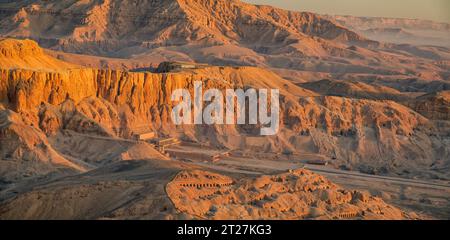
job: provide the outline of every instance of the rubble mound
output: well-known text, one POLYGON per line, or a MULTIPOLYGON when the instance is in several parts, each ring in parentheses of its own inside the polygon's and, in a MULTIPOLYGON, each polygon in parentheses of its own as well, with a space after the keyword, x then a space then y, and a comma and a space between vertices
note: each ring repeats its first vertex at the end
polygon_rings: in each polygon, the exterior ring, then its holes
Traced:
POLYGON ((199 170, 185 171, 180 172, 166 187, 167 193, 177 209, 182 212, 200 219, 409 219, 415 217, 414 213, 408 214, 384 202, 381 198, 375 197, 365 192, 344 189, 328 180, 324 177, 303 169, 299 169, 271 176, 264 175, 256 178, 234 179, 218 174, 199 170))

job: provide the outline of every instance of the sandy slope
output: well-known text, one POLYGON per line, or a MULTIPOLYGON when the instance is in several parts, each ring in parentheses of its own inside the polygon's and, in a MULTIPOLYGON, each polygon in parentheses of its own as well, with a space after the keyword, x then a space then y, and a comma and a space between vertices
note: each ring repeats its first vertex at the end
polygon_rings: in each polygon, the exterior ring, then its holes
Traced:
POLYGON ((431 21, 432 20, 410 19, 394 18, 372 17, 337 16, 325 15, 323 17, 332 20, 369 38, 374 40, 398 43, 405 43, 417 45, 432 45, 450 47, 449 42, 450 24, 448 23, 431 21))
POLYGON ((43 50, 40 48, 36 42, 29 40, 18 41, 10 39, 0 39, 0 49, 2 50, 0 53, 0 66, 4 69, 15 69, 19 68, 24 69, 31 69, 48 71, 55 70, 61 70, 78 67, 76 65, 65 62, 51 57, 45 54, 43 50))

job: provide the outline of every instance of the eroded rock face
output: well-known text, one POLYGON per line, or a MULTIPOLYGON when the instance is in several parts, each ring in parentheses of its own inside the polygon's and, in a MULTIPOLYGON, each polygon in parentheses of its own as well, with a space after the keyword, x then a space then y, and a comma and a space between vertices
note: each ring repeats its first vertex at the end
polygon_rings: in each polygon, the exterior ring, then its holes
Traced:
POLYGON ((230 147, 243 145, 234 142, 227 136, 241 136, 240 140, 245 141, 242 136, 255 133, 254 127, 246 128, 225 125, 209 126, 189 126, 175 127, 170 117, 171 111, 175 103, 170 100, 171 93, 176 89, 181 88, 189 89, 193 97, 193 86, 195 81, 202 81, 205 89, 216 88, 220 90, 252 87, 257 88, 279 88, 282 96, 280 100, 280 131, 276 138, 265 142, 261 149, 265 151, 282 151, 286 149, 306 151, 316 151, 325 155, 344 160, 361 158, 361 162, 344 163, 356 167, 363 162, 378 168, 391 169, 421 165, 431 165, 436 158, 445 159, 448 152, 444 151, 435 154, 435 149, 442 147, 447 148, 444 143, 433 140, 434 127, 432 122, 406 107, 392 101, 379 101, 326 96, 316 96, 313 92, 294 86, 271 72, 252 67, 232 68, 211 67, 205 69, 186 72, 162 74, 144 73, 131 73, 119 71, 87 69, 77 69, 60 72, 39 72, 28 70, 0 70, 0 99, 8 108, 21 113, 28 124, 33 124, 49 135, 53 135, 63 128, 80 132, 129 138, 136 126, 147 125, 163 133, 196 141, 207 141, 218 147, 230 147), (304 139, 316 147, 306 149, 299 139, 304 139), (424 146, 423 151, 414 146, 418 143, 424 146), (371 147, 378 145, 377 149, 371 147))
POLYGON ((193 92, 194 81, 202 81, 206 89, 211 88, 225 89, 230 88, 234 89, 247 87, 264 88, 280 88, 283 95, 282 104, 282 124, 294 129, 306 131, 312 128, 323 128, 329 133, 355 134, 357 130, 363 127, 389 128, 404 134, 410 134, 415 126, 427 124, 427 120, 419 115, 394 102, 386 101, 357 100, 331 96, 315 97, 313 93, 288 84, 289 90, 281 84, 269 84, 270 80, 280 80, 282 84, 284 80, 269 72, 261 69, 245 67, 237 69, 225 68, 225 72, 212 66, 210 69, 191 72, 162 74, 142 73, 132 73, 117 71, 88 69, 72 70, 61 73, 54 73, 36 72, 25 70, 2 70, 0 76, 4 84, 0 90, 0 100, 5 101, 17 112, 33 111, 44 103, 55 105, 63 104, 67 100, 71 100, 78 110, 86 114, 94 120, 101 123, 102 119, 107 118, 107 122, 120 118, 117 108, 125 106, 135 115, 150 118, 154 118, 156 122, 170 122, 170 119, 159 119, 167 114, 174 105, 170 99, 171 94, 175 89, 184 88, 193 92), (254 77, 244 78, 253 74, 259 74, 260 80, 254 77), (94 116, 93 109, 100 114, 94 116))
POLYGON ((21 116, 9 110, 0 111, 0 139, 2 139, 2 143, 0 147, 0 159, 21 159, 22 161, 35 162, 47 162, 64 165, 71 167, 75 167, 74 165, 67 161, 56 152, 55 151, 48 142, 44 134, 33 126, 26 125, 22 120, 21 116))
POLYGON ((360 99, 381 100, 390 100, 398 102, 404 101, 412 98, 411 93, 403 93, 395 89, 388 87, 376 84, 369 84, 358 81, 345 81, 325 79, 319 81, 304 83, 300 85, 300 86, 318 93, 322 95, 333 96, 338 96, 343 97, 360 99))
POLYGON ((83 166, 69 161, 58 153, 49 142, 44 133, 39 130, 36 126, 31 126, 22 122, 22 116, 9 110, 2 110, 0 113, 0 158, 1 164, 0 173, 2 181, 13 182, 26 178, 39 176, 59 171, 56 169, 76 172, 80 172, 86 170, 83 166))
POLYGON ((261 176, 254 179, 234 179, 218 174, 197 170, 180 172, 166 187, 167 192, 178 211, 188 214, 201 219, 411 219, 410 215, 394 207, 387 204, 382 200, 365 192, 346 190, 332 183, 322 176, 318 175, 306 170, 300 169, 287 173, 270 176, 261 176))
POLYGON ((178 45, 190 43, 198 43, 206 45, 216 45, 237 42, 245 43, 264 42, 284 46, 292 44, 294 40, 282 40, 286 38, 295 39, 304 39, 320 49, 312 52, 306 48, 301 49, 307 54, 317 55, 319 51, 328 51, 311 37, 315 36, 326 39, 356 41, 366 40, 357 34, 313 13, 300 13, 264 6, 256 6, 244 3, 240 1, 210 0, 195 1, 189 0, 144 1, 138 2, 109 0, 100 2, 69 2, 49 4, 44 2, 34 4, 0 20, 1 33, 27 37, 46 36, 48 38, 64 36, 61 40, 52 43, 65 50, 74 51, 81 49, 107 52, 129 46, 153 47, 171 45, 178 45), (57 15, 47 20, 48 11, 63 12, 66 19, 60 19, 57 15), (37 14, 30 14, 33 9, 37 14), (116 13, 120 8, 120 14, 116 13))
MULTIPOLYGON (((75 69, 48 71, 17 69, 0 69, 0 101, 5 108, 20 113, 25 124, 34 126, 48 136, 53 136, 63 129, 84 133, 105 136, 131 137, 134 129, 144 125, 160 133, 192 141, 207 142, 216 147, 240 148, 246 151, 277 152, 308 152, 319 153, 336 160, 335 165, 372 172, 387 174, 405 169, 416 173, 443 159, 449 159, 449 146, 445 141, 446 131, 436 130, 435 123, 405 106, 392 101, 379 99, 375 100, 328 96, 323 96, 295 85, 270 71, 255 67, 205 67, 198 69, 160 74, 145 72, 135 73, 117 70, 75 69), (230 89, 263 88, 280 90, 280 132, 275 136, 265 138, 255 134, 259 133, 257 126, 216 125, 212 126, 200 125, 175 126, 171 119, 171 111, 175 104, 170 98, 173 91, 180 88, 188 89, 193 97, 194 81, 202 81, 204 89, 216 88, 221 90, 230 89), (258 137, 262 143, 258 146, 253 146, 247 137, 258 137)), ((383 92, 385 88, 360 84, 354 86, 359 91, 368 91, 372 94, 383 92)), ((444 109, 446 103, 437 101, 444 109)), ((395 90, 390 89, 391 94, 399 94, 395 90)))
POLYGON ((438 120, 442 120, 449 121, 450 119, 450 91, 443 91, 439 92, 428 94, 421 96, 414 100, 413 100, 411 104, 413 109, 426 117, 430 119, 438 120))

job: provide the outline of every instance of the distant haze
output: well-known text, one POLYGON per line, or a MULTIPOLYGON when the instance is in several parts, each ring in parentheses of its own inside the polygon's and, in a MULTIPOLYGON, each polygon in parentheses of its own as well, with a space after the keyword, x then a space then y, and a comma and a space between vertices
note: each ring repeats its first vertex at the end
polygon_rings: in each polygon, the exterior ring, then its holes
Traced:
POLYGON ((270 5, 292 10, 308 11, 325 14, 347 15, 362 16, 389 17, 402 18, 412 18, 433 20, 443 22, 450 22, 450 0, 242 0, 245 2, 256 4, 261 4, 270 5))

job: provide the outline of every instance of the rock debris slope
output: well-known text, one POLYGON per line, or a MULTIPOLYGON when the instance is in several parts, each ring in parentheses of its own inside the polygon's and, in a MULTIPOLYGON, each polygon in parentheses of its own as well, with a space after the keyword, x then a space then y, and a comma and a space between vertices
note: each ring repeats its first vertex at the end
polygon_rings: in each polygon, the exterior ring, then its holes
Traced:
POLYGON ((418 216, 413 213, 409 214, 385 203, 380 198, 374 197, 365 192, 345 190, 329 181, 325 178, 303 169, 299 169, 291 172, 270 176, 262 176, 254 179, 236 180, 217 174, 201 171, 184 171, 178 174, 166 187, 168 195, 178 210, 201 219, 373 219, 412 219, 418 216))

